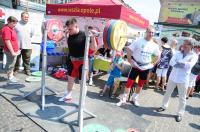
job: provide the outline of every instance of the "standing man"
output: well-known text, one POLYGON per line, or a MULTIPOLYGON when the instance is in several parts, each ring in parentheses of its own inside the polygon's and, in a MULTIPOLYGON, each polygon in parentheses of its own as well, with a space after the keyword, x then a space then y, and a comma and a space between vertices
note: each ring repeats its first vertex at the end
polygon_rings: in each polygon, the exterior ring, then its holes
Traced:
MULTIPOLYGON (((93 48, 89 48, 88 56, 89 58, 89 85, 92 86, 93 84, 93 75, 94 67, 93 69, 94 61, 94 55, 97 49, 98 41, 97 35, 98 36, 99 35, 97 31, 92 28, 94 27, 90 26, 89 25, 88 29, 91 33, 95 34, 95 40, 96 42, 93 48)), ((90 44, 92 41, 92 37, 90 40, 90 44)))
POLYGON ((132 66, 132 68, 129 74, 127 83, 126 84, 125 92, 122 97, 122 98, 119 103, 116 104, 119 106, 120 106, 124 103, 126 103, 127 96, 128 96, 133 84, 137 77, 138 75, 139 77, 138 86, 133 94, 132 99, 133 103, 135 106, 139 106, 138 99, 139 93, 141 92, 142 88, 146 81, 148 73, 149 73, 149 69, 153 68, 154 66, 157 62, 159 58, 160 54, 159 46, 152 40, 155 30, 153 27, 148 27, 146 30, 146 34, 144 38, 139 39, 132 43, 130 46, 126 47, 127 54, 127 58, 129 62, 132 66))
POLYGON ((20 53, 20 51, 18 45, 17 35, 14 29, 14 28, 16 25, 18 21, 15 17, 11 16, 7 19, 8 24, 5 25, 2 29, 2 38, 4 46, 4 48, 3 49, 6 56, 7 61, 6 66, 7 74, 8 78, 11 83, 16 83, 18 80, 13 76, 13 72, 17 57, 20 53))
MULTIPOLYGON (((84 61, 85 44, 86 40, 86 36, 84 32, 79 30, 78 24, 76 19, 74 17, 66 22, 67 31, 66 32, 68 37, 67 40, 69 50, 70 60, 69 64, 68 65, 68 83, 67 90, 62 98, 59 99, 59 101, 64 101, 71 100, 72 98, 72 91, 75 80, 77 78, 78 78, 80 82, 81 79, 82 69, 84 61)), ((90 38, 91 39, 90 48, 95 49, 96 42, 95 37, 93 34, 90 38)))
POLYGON ((31 75, 30 68, 30 60, 32 51, 31 40, 32 37, 34 33, 32 26, 29 22, 29 13, 27 12, 22 12, 21 15, 21 19, 17 25, 15 29, 16 30, 19 41, 19 48, 21 49, 21 53, 22 54, 18 55, 14 71, 15 73, 16 74, 19 70, 20 65, 21 57, 22 56, 24 71, 26 75, 31 75))
POLYGON ((156 110, 157 112, 161 112, 165 110, 168 106, 169 102, 169 99, 175 87, 177 86, 178 90, 179 98, 179 105, 178 109, 177 114, 174 119, 178 122, 180 122, 184 113, 186 104, 186 98, 187 90, 189 83, 189 79, 192 67, 194 66, 197 61, 198 58, 196 54, 192 52, 193 43, 191 39, 187 39, 189 40, 184 40, 182 47, 183 50, 178 52, 174 55, 170 61, 170 64, 173 68, 170 74, 166 90, 167 90, 164 96, 162 103, 162 107, 161 107, 156 110))
POLYGON ((187 95, 186 99, 188 99, 188 98, 193 96, 193 92, 196 84, 196 80, 198 76, 199 74, 200 76, 200 45, 194 47, 194 52, 197 54, 198 58, 197 62, 196 63, 193 67, 191 71, 189 82, 189 86, 187 91, 187 95))

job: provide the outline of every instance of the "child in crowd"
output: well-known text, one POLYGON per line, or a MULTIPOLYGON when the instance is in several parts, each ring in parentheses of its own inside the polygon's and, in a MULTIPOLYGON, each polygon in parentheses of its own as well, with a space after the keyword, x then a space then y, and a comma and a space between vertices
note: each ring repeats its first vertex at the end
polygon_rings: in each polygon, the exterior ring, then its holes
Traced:
POLYGON ((170 59, 172 58, 173 53, 171 48, 169 44, 168 46, 168 39, 167 37, 163 37, 161 40, 162 46, 162 51, 159 62, 158 61, 156 73, 157 75, 157 79, 155 88, 158 90, 159 90, 159 85, 162 78, 162 85, 161 90, 164 91, 166 90, 164 88, 166 84, 166 79, 167 73, 169 66, 170 59))
POLYGON ((200 76, 200 46, 199 45, 194 47, 194 51, 198 57, 198 59, 196 63, 193 67, 191 71, 190 76, 189 86, 187 90, 187 95, 186 99, 188 99, 188 98, 193 96, 194 89, 196 84, 196 80, 198 76, 199 74, 200 76))
POLYGON ((113 61, 110 66, 110 70, 111 69, 109 72, 110 74, 108 79, 105 85, 103 90, 101 92, 100 90, 100 95, 101 97, 104 96, 105 93, 108 88, 111 88, 112 84, 114 87, 113 91, 111 97, 111 98, 115 98, 116 96, 116 92, 120 82, 119 78, 121 77, 121 72, 124 68, 123 67, 123 52, 116 52, 115 57, 113 61))
POLYGON ((20 53, 19 47, 18 44, 18 40, 16 32, 14 29, 17 24, 18 20, 14 16, 10 16, 7 18, 7 22, 9 22, 3 27, 1 31, 2 37, 4 48, 3 48, 5 56, 6 54, 6 59, 8 60, 5 67, 9 81, 9 83, 17 83, 18 81, 18 79, 14 77, 13 73, 14 68, 17 58, 17 57, 20 53))

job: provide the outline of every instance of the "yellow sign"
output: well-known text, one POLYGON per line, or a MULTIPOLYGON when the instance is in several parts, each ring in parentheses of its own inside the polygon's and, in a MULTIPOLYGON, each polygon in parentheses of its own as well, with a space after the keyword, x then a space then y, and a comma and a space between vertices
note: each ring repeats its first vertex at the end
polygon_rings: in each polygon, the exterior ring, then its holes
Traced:
POLYGON ((74 13, 78 13, 87 14, 85 13, 89 14, 92 14, 97 15, 101 13, 101 8, 84 8, 74 7, 68 8, 64 8, 60 7, 62 8, 58 8, 58 12, 63 12, 68 13, 66 12, 74 13))
POLYGON ((170 2, 170 0, 166 0, 166 1, 161 2, 161 7, 160 11, 159 22, 164 22, 171 23, 182 24, 199 25, 200 25, 200 1, 196 1, 178 2, 170 2))

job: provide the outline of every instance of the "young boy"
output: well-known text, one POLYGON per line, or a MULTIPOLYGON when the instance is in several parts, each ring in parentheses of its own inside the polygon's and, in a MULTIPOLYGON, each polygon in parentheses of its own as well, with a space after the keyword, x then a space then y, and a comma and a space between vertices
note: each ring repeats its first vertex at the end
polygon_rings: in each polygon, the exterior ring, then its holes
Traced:
POLYGON ((13 72, 17 57, 20 53, 19 47, 18 46, 18 42, 17 35, 14 29, 14 28, 16 25, 18 21, 15 17, 11 16, 9 18, 8 16, 7 22, 8 22, 2 29, 2 38, 4 46, 4 48, 3 49, 7 59, 6 68, 7 72, 6 70, 8 76, 9 82, 13 83, 17 83, 18 80, 13 76, 13 72))
POLYGON ((105 85, 103 90, 101 92, 100 90, 100 95, 101 97, 104 96, 105 93, 108 88, 111 88, 111 86, 114 86, 113 92, 112 93, 111 98, 115 98, 116 96, 116 92, 119 85, 120 81, 119 79, 121 75, 121 71, 124 69, 123 66, 123 60, 122 55, 123 57, 123 52, 116 52, 115 57, 112 63, 111 62, 110 70, 111 68, 110 73, 110 74, 108 79, 105 85))

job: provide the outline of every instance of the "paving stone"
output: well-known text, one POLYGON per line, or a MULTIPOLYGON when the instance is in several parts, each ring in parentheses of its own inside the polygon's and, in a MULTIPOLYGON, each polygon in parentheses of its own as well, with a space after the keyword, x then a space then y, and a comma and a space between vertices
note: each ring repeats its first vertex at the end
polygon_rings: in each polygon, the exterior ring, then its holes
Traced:
MULTIPOLYGON (((113 107, 113 104, 117 102, 117 100, 112 100, 107 97, 99 98, 98 93, 105 83, 107 75, 103 75, 98 78, 94 78, 94 85, 88 87, 88 94, 86 99, 86 106, 91 109, 94 107, 99 110, 101 105, 106 110, 105 106, 109 106, 109 109, 119 109, 119 111, 133 113, 138 116, 139 116, 146 121, 150 121, 151 123, 145 131, 150 132, 196 132, 200 131, 200 95, 197 93, 195 93, 194 97, 187 99, 187 105, 185 114, 182 121, 178 123, 175 121, 174 116, 178 107, 178 97, 176 96, 177 92, 174 92, 172 97, 171 97, 169 106, 167 110, 161 113, 158 113, 154 111, 156 108, 160 107, 163 97, 164 93, 155 91, 152 89, 143 90, 139 97, 139 101, 142 107, 135 107, 129 103, 126 107, 118 107, 120 108, 113 107), (89 101, 92 104, 87 104, 89 101), (97 107, 94 106, 97 105, 97 107)), ((25 132, 28 128, 36 130, 41 131, 40 128, 36 129, 37 125, 34 125, 30 119, 23 117, 16 116, 19 114, 22 115, 18 110, 8 105, 10 104, 4 100, 6 99, 0 98, 0 104, 1 102, 0 111, 1 111, 0 116, 1 121, 0 122, 0 131, 10 131, 21 130, 22 127, 25 132), (31 123, 27 125, 22 125, 26 123, 31 123), (14 115, 9 114, 14 112, 14 115), (5 105, 7 107, 1 107, 5 105)), ((22 96, 32 90, 36 89, 40 87, 40 83, 28 83, 24 82, 26 76, 24 74, 20 74, 16 76, 20 79, 21 84, 25 85, 25 87, 20 87, 16 89, 9 87, 5 87, 5 80, 0 82, 0 89, 4 95, 7 94, 6 96, 12 100, 10 101, 16 102, 18 101, 19 106, 23 105, 24 101, 19 98, 14 98, 10 96, 22 96), (15 91, 15 95, 13 95, 13 91, 15 91)), ((47 77, 47 87, 55 89, 57 91, 61 92, 65 91, 67 83, 65 81, 61 81, 47 77)), ((79 96, 80 89, 78 84, 76 84, 73 93, 74 96, 79 96)), ((48 101, 46 102, 57 106, 64 105, 55 101, 48 101)), ((56 99, 62 95, 58 95, 53 97, 56 99)), ((101 116, 101 113, 98 112, 98 116, 101 116)), ((79 98, 75 98, 76 102, 79 98)), ((120 117, 119 113, 114 113, 112 114, 118 114, 120 117)), ((2 77, 6 75, 1 74, 2 77)), ((105 118, 103 116, 99 118, 105 118)), ((120 123, 126 123, 125 121, 120 123)), ((107 111, 102 111, 103 113, 107 111)), ((106 121, 109 123, 111 121, 106 121)))
POLYGON ((14 106, 4 98, 0 95, 0 132, 30 132, 34 130, 34 132, 44 132, 44 130, 37 125, 31 120, 22 113, 14 106))

